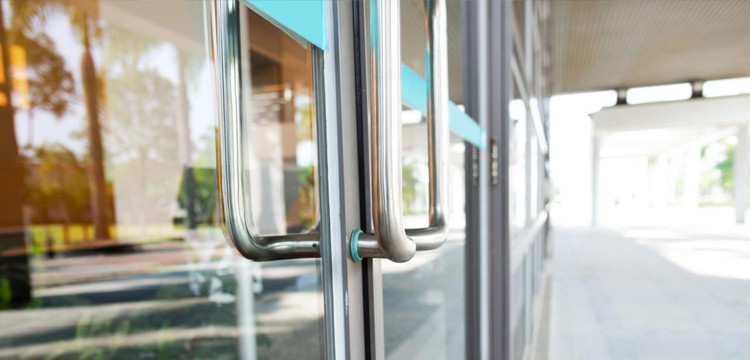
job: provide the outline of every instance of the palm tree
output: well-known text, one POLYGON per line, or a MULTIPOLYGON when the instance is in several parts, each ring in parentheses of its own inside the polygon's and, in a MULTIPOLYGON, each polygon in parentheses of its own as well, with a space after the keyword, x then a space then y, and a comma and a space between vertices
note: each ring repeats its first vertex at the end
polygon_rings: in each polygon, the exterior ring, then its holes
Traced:
MULTIPOLYGON (((4 167, 0 181, 0 188, 12 190, 5 192, 4 200, 0 202, 0 228, 9 229, 19 229, 23 223, 22 205, 24 200, 23 193, 17 189, 23 189, 24 179, 24 174, 19 155, 15 130, 14 117, 14 111, 12 105, 12 89, 8 35, 3 22, 0 28, 0 48, 2 64, 2 82, 0 82, 0 131, 0 166, 4 167)), ((28 301, 31 297, 30 277, 27 256, 23 255, 13 257, 3 257, 0 263, 0 310, 12 303, 19 303, 28 301)), ((7 231, 0 239, 0 254, 5 250, 22 246, 24 239, 23 232, 12 233, 7 231)), ((3 7, 0 2, 0 22, 4 19, 3 7)))
MULTIPOLYGON (((84 11, 73 5, 63 0, 14 0, 10 3, 14 11, 11 26, 19 37, 33 35, 37 37, 45 38, 43 31, 38 31, 38 25, 46 20, 52 13, 61 12, 66 13, 73 26, 78 32, 83 49, 81 57, 81 72, 84 103, 87 117, 88 159, 88 164, 87 168, 91 201, 91 215, 96 239, 109 239, 108 216, 108 211, 103 163, 104 159, 101 130, 101 116, 100 105, 101 93, 96 69, 91 52, 92 40, 100 33, 96 21, 84 11)), ((70 99, 62 98, 55 102, 48 101, 43 103, 58 116, 66 111, 70 99)), ((61 74, 69 74, 62 65, 53 69, 61 74)), ((54 49, 49 40, 46 49, 54 49)), ((66 90, 70 90, 67 85, 69 81, 64 81, 66 90)), ((31 99, 40 97, 32 94, 31 99)))
MULTIPOLYGON (((12 80, 10 68, 10 46, 7 32, 3 22, 0 28, 0 50, 1 56, 0 61, 2 65, 2 80, 0 83, 0 120, 0 163, 9 164, 14 164, 18 162, 19 158, 14 119, 14 110, 12 104, 12 80)), ((3 200, 2 204, 15 208, 16 206, 18 211, 9 211, 17 215, 10 219, 6 215, 4 210, 3 215, 0 219, 0 225, 4 225, 19 226, 21 222, 15 222, 20 215, 20 203, 10 204, 3 200), (13 221, 9 224, 3 224, 7 221, 13 221)), ((0 22, 4 17, 4 11, 3 6, 0 6, 0 22)), ((19 182, 18 188, 22 188, 22 182, 19 182)), ((10 187, 3 187, 7 189, 10 187)))
MULTIPOLYGON (((15 119, 13 79, 11 69, 11 53, 12 45, 20 46, 26 53, 26 67, 31 75, 28 79, 28 110, 30 114, 35 109, 44 109, 59 117, 67 111, 69 102, 74 92, 72 75, 64 68, 64 60, 55 50, 49 37, 42 32, 31 32, 28 25, 29 19, 24 16, 32 12, 41 3, 34 0, 11 1, 12 15, 10 23, 6 28, 5 17, 5 2, 0 3, 0 72, 2 79, 0 83, 0 150, 0 164, 4 169, 0 181, 0 188, 7 190, 0 205, 0 227, 20 230, 16 232, 6 232, 0 242, 0 248, 25 247, 23 230, 24 220, 22 206, 26 201, 25 183, 25 168, 19 149, 15 128, 15 119)), ((27 255, 22 251, 22 255, 4 258, 0 266, 0 294, 0 307, 7 301, 18 303, 28 301, 31 297, 31 290, 27 255)))
POLYGON ((83 46, 83 53, 81 59, 81 69, 83 89, 88 125, 87 133, 88 137, 89 164, 88 168, 89 182, 92 204, 92 216, 95 232, 95 239, 109 239, 109 234, 105 182, 103 165, 104 159, 101 132, 99 101, 100 97, 99 84, 93 59, 91 53, 91 36, 89 23, 91 18, 79 10, 73 10, 72 20, 78 24, 83 46))

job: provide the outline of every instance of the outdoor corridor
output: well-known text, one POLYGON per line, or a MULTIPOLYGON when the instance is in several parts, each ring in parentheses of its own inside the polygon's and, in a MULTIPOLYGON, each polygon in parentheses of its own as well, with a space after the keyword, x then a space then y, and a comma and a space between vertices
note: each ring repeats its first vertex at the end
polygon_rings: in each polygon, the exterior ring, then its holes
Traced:
POLYGON ((745 359, 750 352, 750 232, 743 226, 715 227, 625 227, 614 230, 555 226, 553 232, 553 251, 548 273, 552 280, 549 358, 554 360, 579 359, 745 359))

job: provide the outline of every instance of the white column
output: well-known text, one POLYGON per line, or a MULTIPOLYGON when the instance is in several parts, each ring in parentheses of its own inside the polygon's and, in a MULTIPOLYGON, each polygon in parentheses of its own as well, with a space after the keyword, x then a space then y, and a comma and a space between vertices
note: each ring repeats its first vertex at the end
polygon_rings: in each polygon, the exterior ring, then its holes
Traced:
POLYGON ((745 216, 748 205, 748 187, 750 184, 748 174, 750 170, 750 145, 748 141, 748 125, 741 125, 737 127, 737 134, 738 142, 735 150, 734 167, 734 200, 736 219, 737 224, 745 224, 745 216))
POLYGON ((594 134, 592 140, 592 169, 591 171, 592 179, 591 216, 591 223, 594 227, 598 225, 599 221, 599 201, 600 179, 599 171, 600 163, 601 139, 599 135, 594 134))
POLYGON ((700 182, 701 168, 700 164, 701 160, 701 146, 695 146, 687 150, 687 162, 683 194, 683 203, 685 207, 696 208, 699 206, 700 196, 700 182))
POLYGON ((668 159, 666 155, 662 154, 658 154, 656 157, 654 173, 654 186, 652 194, 654 207, 662 209, 665 208, 668 202, 668 194, 669 188, 668 184, 669 178, 668 159))
POLYGON ((532 144, 533 132, 534 131, 533 124, 535 117, 527 106, 526 113, 528 114, 526 122, 525 147, 525 174, 524 178, 525 184, 525 225, 530 225, 532 217, 531 208, 531 194, 532 190, 531 181, 531 166, 532 147, 537 145, 536 144, 532 144))
POLYGON ((677 203, 677 177, 678 173, 676 159, 675 161, 676 155, 671 151, 666 157, 666 175, 664 179, 666 188, 665 195, 665 204, 671 205, 677 203))

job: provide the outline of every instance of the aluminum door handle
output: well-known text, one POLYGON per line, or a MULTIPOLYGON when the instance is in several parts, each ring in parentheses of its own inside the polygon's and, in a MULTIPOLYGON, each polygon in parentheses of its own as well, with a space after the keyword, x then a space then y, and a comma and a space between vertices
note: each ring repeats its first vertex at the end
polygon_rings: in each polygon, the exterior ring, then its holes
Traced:
POLYGON ((241 74, 240 12, 243 8, 238 1, 213 1, 211 7, 211 37, 214 78, 214 84, 218 97, 218 134, 217 165, 219 197, 222 226, 230 245, 246 258, 258 261, 319 257, 320 236, 318 232, 312 232, 301 234, 277 235, 267 236, 258 234, 253 223, 251 211, 246 206, 247 191, 243 177, 243 168, 246 153, 242 136, 245 132, 243 100, 244 98, 241 74))
POLYGON ((427 115, 428 140, 429 212, 429 228, 405 229, 402 220, 401 155, 401 71, 399 2, 391 0, 368 0, 364 8, 365 42, 369 91, 370 123, 370 162, 373 233, 366 233, 356 228, 351 235, 350 250, 353 259, 357 261, 367 257, 387 258, 395 262, 409 261, 417 251, 440 248, 447 238, 447 213, 446 209, 449 137, 447 47, 447 18, 445 0, 425 0, 427 44, 426 82, 428 98, 427 115))

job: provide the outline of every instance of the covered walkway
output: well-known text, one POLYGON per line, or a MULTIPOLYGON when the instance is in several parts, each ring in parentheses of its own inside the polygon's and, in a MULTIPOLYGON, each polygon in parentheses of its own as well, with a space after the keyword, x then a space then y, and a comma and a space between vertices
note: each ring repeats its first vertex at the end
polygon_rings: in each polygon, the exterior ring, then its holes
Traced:
POLYGON ((704 226, 621 227, 616 229, 553 227, 554 251, 549 270, 552 282, 549 359, 746 359, 750 351, 750 234, 746 226, 724 226, 712 228, 704 226))

